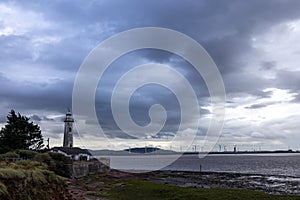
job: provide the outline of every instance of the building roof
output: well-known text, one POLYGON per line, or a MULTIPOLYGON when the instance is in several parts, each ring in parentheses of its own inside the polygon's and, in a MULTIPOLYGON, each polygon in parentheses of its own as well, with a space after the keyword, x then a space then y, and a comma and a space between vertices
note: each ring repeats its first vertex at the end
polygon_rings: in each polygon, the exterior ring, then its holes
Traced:
POLYGON ((51 149, 54 151, 58 151, 58 150, 63 152, 69 155, 75 155, 82 154, 86 154, 91 156, 92 154, 86 149, 82 149, 78 147, 55 147, 51 149))

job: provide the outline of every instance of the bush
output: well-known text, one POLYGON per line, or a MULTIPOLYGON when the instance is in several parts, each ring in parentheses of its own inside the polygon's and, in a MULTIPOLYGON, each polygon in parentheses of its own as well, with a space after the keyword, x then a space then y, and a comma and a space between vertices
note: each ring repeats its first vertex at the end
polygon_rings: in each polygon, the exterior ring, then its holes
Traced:
POLYGON ((55 168, 49 169, 57 174, 62 176, 69 177, 70 175, 70 171, 68 167, 72 162, 71 160, 62 154, 59 153, 49 152, 49 154, 54 161, 55 163, 55 168))
POLYGON ((39 162, 44 163, 47 165, 49 170, 55 169, 56 167, 56 165, 54 161, 48 153, 43 153, 35 155, 34 160, 39 162))
POLYGON ((14 152, 8 152, 4 154, 0 154, 0 161, 14 161, 18 159, 19 158, 19 154, 18 154, 14 152))
POLYGON ((29 159, 33 159, 38 153, 34 151, 30 150, 17 150, 16 152, 19 154, 20 158, 27 160, 29 159))
POLYGON ((21 160, 23 161, 15 162, 3 162, 5 161, 0 162, 0 169, 8 168, 13 169, 45 169, 43 170, 47 169, 47 165, 43 163, 35 161, 25 160, 21 160))
MULTIPOLYGON (((16 166, 16 163, 7 163, 7 166, 4 168, 0 168, 0 200, 19 199, 43 199, 47 200, 54 199, 66 199, 67 192, 66 187, 67 186, 63 179, 58 176, 53 172, 43 169, 38 168, 28 169, 19 168, 17 169, 11 168, 11 166, 16 166)), ((27 164, 31 162, 34 164, 38 162, 30 161, 26 161, 27 164)))
POLYGON ((16 162, 14 166, 12 167, 15 169, 47 169, 48 166, 44 163, 43 163, 36 161, 27 160, 23 160, 19 162, 16 162))
POLYGON ((18 170, 10 168, 4 168, 0 169, 0 179, 24 179, 26 177, 23 170, 18 170))
POLYGON ((67 165, 72 163, 72 161, 70 159, 61 154, 57 153, 48 152, 48 153, 37 154, 34 158, 34 160, 39 162, 41 163, 45 163, 47 166, 47 170, 48 168, 51 172, 52 171, 61 176, 68 177, 70 176, 70 172, 69 165, 67 165))
POLYGON ((0 182, 0 199, 4 200, 5 199, 9 199, 9 194, 7 190, 7 188, 4 184, 0 182))

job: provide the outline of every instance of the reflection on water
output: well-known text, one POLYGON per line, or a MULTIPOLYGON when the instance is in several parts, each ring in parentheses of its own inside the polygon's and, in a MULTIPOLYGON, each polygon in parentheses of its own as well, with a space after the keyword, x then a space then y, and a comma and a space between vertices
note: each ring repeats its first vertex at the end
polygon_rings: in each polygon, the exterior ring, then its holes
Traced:
POLYGON ((125 170, 155 170, 164 166, 163 170, 190 171, 199 171, 201 166, 201 171, 222 172, 253 173, 254 174, 264 174, 283 175, 300 177, 300 154, 292 153, 294 154, 254 154, 244 155, 240 154, 232 155, 210 155, 203 158, 199 159, 198 155, 184 155, 174 162, 170 164, 170 162, 177 156, 167 155, 136 156, 109 156, 111 159, 111 168, 125 170))
POLYGON ((265 154, 263 155, 229 155, 225 156, 221 155, 211 155, 206 157, 202 159, 197 159, 197 156, 184 156, 179 159, 174 163, 165 169, 172 170, 195 171, 199 170, 200 163, 202 167, 202 171, 228 172, 248 173, 261 174, 286 175, 291 176, 295 176, 300 177, 300 154, 285 154, 275 155, 265 154))

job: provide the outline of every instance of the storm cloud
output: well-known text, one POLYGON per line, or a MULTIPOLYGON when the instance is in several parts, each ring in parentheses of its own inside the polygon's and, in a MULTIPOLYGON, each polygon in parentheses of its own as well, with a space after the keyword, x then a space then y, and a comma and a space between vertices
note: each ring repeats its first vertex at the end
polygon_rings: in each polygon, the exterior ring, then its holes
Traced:
MULTIPOLYGON (((240 149, 261 147, 270 148, 284 148, 288 146, 300 149, 300 145, 293 142, 300 139, 298 132, 299 125, 295 122, 300 120, 300 73, 299 69, 300 43, 300 2, 296 0, 283 1, 279 0, 254 0, 249 2, 240 0, 219 1, 215 0, 185 1, 174 0, 148 1, 132 0, 126 1, 118 0, 116 1, 45 1, 41 2, 29 1, 24 2, 4 1, 0 2, 0 101, 1 125, 5 124, 5 115, 12 109, 29 116, 41 126, 44 136, 53 138, 53 145, 61 145, 63 126, 61 120, 68 108, 72 108, 72 94, 74 81, 81 64, 92 49, 101 42, 119 32, 141 27, 160 27, 172 29, 186 34, 201 44, 215 62, 224 80, 227 98, 226 117, 222 134, 218 142, 227 146, 240 145, 240 149)), ((201 137, 207 128, 212 114, 210 96, 205 83, 202 78, 186 60, 172 53, 153 49, 145 49, 132 52, 122 56, 111 64, 101 79, 95 92, 96 110, 99 121, 110 141, 116 141, 114 148, 127 148, 130 141, 133 145, 137 144, 137 139, 122 132, 114 121, 111 109, 111 98, 113 89, 118 79, 129 70, 138 65, 149 63, 165 64, 172 67, 182 73, 194 88, 198 99, 201 116, 197 133, 201 137)), ((145 127, 150 121, 148 112, 152 104, 160 104, 164 106, 168 117, 164 128, 156 135, 142 141, 143 145, 149 141, 163 146, 163 139, 175 137, 180 121, 180 106, 172 92, 165 88, 154 85, 146 85, 135 92, 130 101, 130 113, 134 122, 145 127)), ((95 147, 90 136, 83 136, 85 143, 90 142, 90 148, 95 147)), ((186 125, 186 131, 195 126, 193 122, 186 125)), ((98 122, 86 121, 85 124, 97 124, 98 122)), ((104 141, 101 148, 108 148, 104 141)), ((78 138, 78 146, 83 145, 78 138)), ((166 75, 171 81, 177 81, 166 75)), ((90 132, 91 136, 97 134, 90 132)))

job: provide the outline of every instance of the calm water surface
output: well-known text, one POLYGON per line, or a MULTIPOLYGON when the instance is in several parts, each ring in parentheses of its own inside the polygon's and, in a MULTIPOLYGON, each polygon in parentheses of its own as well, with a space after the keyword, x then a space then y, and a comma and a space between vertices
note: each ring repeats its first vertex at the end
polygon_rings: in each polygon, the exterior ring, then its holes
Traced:
POLYGON ((209 155, 204 158, 199 159, 198 155, 184 155, 172 163, 176 156, 169 155, 135 156, 109 156, 111 160, 111 168, 123 170, 152 170, 157 169, 158 166, 165 166, 162 170, 187 171, 199 171, 201 166, 201 171, 214 172, 224 172, 247 173, 259 174, 282 175, 300 177, 300 153, 294 153, 290 154, 284 153, 286 154, 252 154, 244 155, 240 154, 232 155, 209 155))

